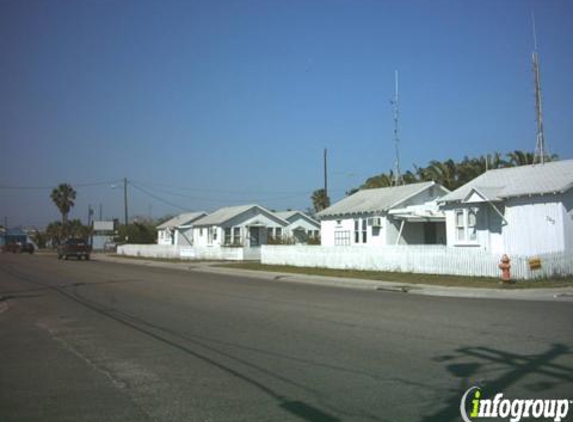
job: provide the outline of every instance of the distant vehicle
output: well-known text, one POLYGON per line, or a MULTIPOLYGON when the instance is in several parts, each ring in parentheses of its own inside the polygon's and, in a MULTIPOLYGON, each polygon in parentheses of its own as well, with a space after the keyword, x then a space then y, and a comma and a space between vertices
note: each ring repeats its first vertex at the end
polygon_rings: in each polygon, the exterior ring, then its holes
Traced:
POLYGON ((26 253, 24 252, 31 254, 35 252, 34 246, 30 243, 24 243, 24 244, 17 242, 3 246, 3 251, 5 252, 20 253, 26 253))
POLYGON ((57 251, 58 259, 68 259, 68 257, 73 256, 77 257, 79 260, 83 258, 82 257, 89 261, 90 255, 92 249, 87 240, 83 239, 71 238, 66 241, 58 246, 57 251))
POLYGON ((34 245, 30 243, 25 243, 21 245, 20 252, 22 253, 26 253, 33 254, 35 251, 34 245))

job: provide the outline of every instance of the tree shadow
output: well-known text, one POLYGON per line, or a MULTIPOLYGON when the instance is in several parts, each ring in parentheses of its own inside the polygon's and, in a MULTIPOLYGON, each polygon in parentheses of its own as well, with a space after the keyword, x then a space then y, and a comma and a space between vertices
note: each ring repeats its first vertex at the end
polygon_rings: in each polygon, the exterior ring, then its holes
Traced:
POLYGON ((573 381, 573 368, 553 362, 560 356, 571 354, 571 349, 566 345, 559 343, 554 343, 546 351, 536 354, 519 354, 507 352, 489 347, 464 347, 455 350, 455 354, 437 357, 435 361, 449 363, 444 367, 449 373, 459 380, 459 386, 453 390, 443 407, 433 414, 423 417, 419 422, 440 422, 459 421, 461 417, 460 412, 460 403, 463 395, 471 386, 478 386, 482 391, 484 396, 489 397, 506 390, 525 377, 533 374, 542 375, 548 379, 530 384, 523 384, 522 387, 533 393, 532 398, 541 391, 556 387, 561 384, 571 385, 573 381), (501 367, 502 374, 495 379, 487 380, 482 379, 486 365, 493 364, 501 367))

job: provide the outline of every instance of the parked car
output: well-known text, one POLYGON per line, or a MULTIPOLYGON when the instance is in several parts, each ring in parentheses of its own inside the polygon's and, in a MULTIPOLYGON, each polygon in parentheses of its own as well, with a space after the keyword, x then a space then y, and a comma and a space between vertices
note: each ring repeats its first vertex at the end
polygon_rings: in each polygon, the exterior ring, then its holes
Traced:
POLYGON ((73 256, 77 257, 79 259, 86 258, 84 259, 89 260, 92 249, 91 245, 84 239, 71 238, 67 240, 63 243, 58 246, 57 251, 58 259, 68 259, 68 257, 73 256))
POLYGON ((23 253, 25 252, 30 254, 34 253, 35 249, 32 243, 25 243, 23 244, 19 242, 13 242, 15 243, 10 243, 7 245, 3 246, 2 250, 5 252, 19 253, 23 253))

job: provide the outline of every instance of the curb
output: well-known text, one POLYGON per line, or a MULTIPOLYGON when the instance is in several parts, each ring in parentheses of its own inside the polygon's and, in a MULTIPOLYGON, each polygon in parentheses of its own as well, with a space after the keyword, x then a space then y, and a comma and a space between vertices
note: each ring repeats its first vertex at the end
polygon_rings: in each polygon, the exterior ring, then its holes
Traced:
POLYGON ((402 294, 408 294, 426 296, 450 297, 478 299, 517 300, 563 302, 573 302, 573 287, 539 288, 507 290, 482 288, 440 286, 421 284, 413 284, 376 280, 372 280, 287 273, 252 270, 234 268, 216 267, 206 263, 176 263, 129 259, 95 255, 91 260, 129 264, 197 272, 232 276, 240 274, 246 277, 279 282, 287 282, 332 287, 402 294))

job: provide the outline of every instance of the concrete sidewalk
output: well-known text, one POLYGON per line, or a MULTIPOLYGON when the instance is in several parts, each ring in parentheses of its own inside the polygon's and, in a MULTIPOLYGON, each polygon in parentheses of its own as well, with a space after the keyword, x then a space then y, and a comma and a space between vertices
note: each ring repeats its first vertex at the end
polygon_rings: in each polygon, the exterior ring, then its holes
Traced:
POLYGON ((289 282, 366 290, 394 292, 398 294, 411 294, 452 297, 498 299, 573 302, 573 287, 547 288, 501 289, 442 286, 422 284, 412 284, 397 282, 351 278, 333 277, 277 272, 248 270, 235 268, 225 268, 223 261, 205 261, 171 262, 113 257, 105 254, 92 254, 92 260, 154 267, 161 268, 210 273, 233 276, 239 274, 253 278, 282 282, 289 282))

